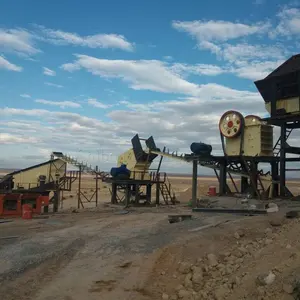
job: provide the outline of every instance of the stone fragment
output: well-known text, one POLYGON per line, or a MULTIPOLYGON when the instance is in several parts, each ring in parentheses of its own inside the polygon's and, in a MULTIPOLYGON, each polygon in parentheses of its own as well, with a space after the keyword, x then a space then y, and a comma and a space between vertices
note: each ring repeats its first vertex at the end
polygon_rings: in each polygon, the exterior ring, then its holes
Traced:
POLYGON ((188 273, 190 274, 187 274, 185 278, 184 283, 185 288, 186 288, 188 289, 193 287, 193 284, 191 280, 192 278, 192 273, 188 273))
POLYGON ((294 292, 294 286, 292 284, 288 283, 284 283, 282 289, 283 287, 283 289, 286 293, 291 294, 294 292))
POLYGON ((218 265, 218 261, 216 255, 212 254, 208 254, 207 257, 209 265, 210 266, 212 266, 213 267, 218 265))
POLYGON ((214 294, 215 300, 221 300, 225 299, 225 298, 228 294, 230 292, 228 288, 223 286, 221 286, 217 288, 214 294))
POLYGON ((272 284, 275 281, 276 275, 272 272, 271 271, 267 274, 262 274, 257 277, 256 282, 258 285, 263 286, 272 284))
POLYGON ((188 274, 190 271, 190 264, 182 262, 183 263, 180 263, 178 270, 181 274, 188 274))
POLYGON ((236 239, 240 239, 240 236, 238 232, 236 232, 235 231, 234 236, 236 239))
POLYGON ((202 269, 198 267, 199 268, 194 268, 192 278, 192 282, 196 284, 198 284, 198 285, 203 283, 203 274, 202 269))
POLYGON ((162 299, 165 300, 169 300, 169 295, 165 293, 162 294, 162 299))
POLYGON ((180 299, 187 298, 190 296, 190 292, 184 289, 180 290, 179 289, 178 296, 180 299))

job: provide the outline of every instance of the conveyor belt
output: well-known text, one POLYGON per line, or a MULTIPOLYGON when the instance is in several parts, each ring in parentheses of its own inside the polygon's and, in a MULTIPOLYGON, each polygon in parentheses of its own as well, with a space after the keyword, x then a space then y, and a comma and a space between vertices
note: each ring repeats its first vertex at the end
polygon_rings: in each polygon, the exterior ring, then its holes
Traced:
POLYGON ((102 172, 98 171, 91 166, 88 166, 87 163, 80 162, 79 160, 68 155, 66 155, 61 152, 52 152, 52 156, 55 157, 56 157, 64 161, 65 162, 74 166, 80 167, 82 172, 88 173, 90 174, 94 174, 98 173, 99 175, 104 176, 106 175, 106 172, 102 172))
MULTIPOLYGON (((156 150, 151 150, 149 149, 150 152, 166 157, 179 160, 185 162, 189 163, 193 162, 193 160, 197 159, 199 164, 200 165, 204 167, 216 170, 220 170, 220 157, 208 156, 210 157, 205 157, 189 155, 186 154, 178 155, 175 153, 169 153, 156 150)), ((250 175, 247 173, 242 171, 230 169, 230 164, 227 168, 227 172, 231 175, 236 175, 244 177, 250 178, 250 175)), ((261 180, 271 181, 268 175, 259 175, 261 180)))

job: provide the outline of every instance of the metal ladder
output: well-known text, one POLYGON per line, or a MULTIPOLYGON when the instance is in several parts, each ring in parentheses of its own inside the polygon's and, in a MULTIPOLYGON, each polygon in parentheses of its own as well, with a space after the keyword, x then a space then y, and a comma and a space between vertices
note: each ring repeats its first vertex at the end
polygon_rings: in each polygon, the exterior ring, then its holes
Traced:
POLYGON ((168 178, 166 176, 167 184, 166 181, 161 183, 160 184, 159 186, 161 194, 164 200, 165 204, 169 205, 171 201, 172 204, 175 204, 176 200, 176 197, 174 191, 172 191, 171 184, 168 178))
MULTIPOLYGON (((279 153, 280 155, 281 141, 281 137, 279 137, 274 147, 273 148, 273 152, 275 157, 278 157, 279 153)), ((287 140, 292 132, 294 130, 291 128, 287 128, 286 131, 286 135, 285 140, 287 140)))

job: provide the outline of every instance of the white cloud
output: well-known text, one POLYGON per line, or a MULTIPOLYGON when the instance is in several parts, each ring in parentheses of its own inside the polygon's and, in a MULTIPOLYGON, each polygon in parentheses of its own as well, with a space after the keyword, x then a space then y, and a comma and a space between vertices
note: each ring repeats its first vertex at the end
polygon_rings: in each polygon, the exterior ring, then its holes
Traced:
POLYGON ((0 50, 6 52, 12 52, 23 55, 32 55, 41 52, 40 50, 35 47, 34 39, 34 35, 27 31, 23 29, 8 29, 0 28, 0 50))
POLYGON ((226 41, 250 35, 264 32, 270 27, 270 23, 262 23, 250 25, 219 20, 202 21, 196 20, 198 21, 173 21, 172 25, 176 30, 186 32, 198 41, 199 44, 204 41, 226 41))
POLYGON ((237 64, 238 65, 234 67, 230 70, 239 77, 248 79, 252 80, 256 80, 263 79, 284 62, 283 60, 278 60, 280 61, 266 61, 260 62, 262 61, 244 62, 242 61, 237 64))
POLYGON ((43 74, 49 76, 56 76, 56 72, 48 68, 44 67, 43 68, 43 74))
MULTIPOLYGON (((245 63, 245 61, 277 61, 286 58, 289 52, 286 47, 279 44, 271 45, 267 43, 262 44, 258 42, 255 44, 246 42, 248 37, 265 35, 266 36, 272 32, 272 24, 269 22, 260 22, 247 25, 248 24, 236 23, 219 20, 212 20, 208 21, 173 21, 172 25, 176 30, 185 32, 197 41, 198 49, 207 50, 216 55, 217 59, 224 60, 232 65, 236 65, 240 62, 245 63)), ((298 17, 298 12, 292 11, 295 17, 294 23, 299 24, 296 20, 298 17)), ((282 12, 278 15, 284 19, 288 12, 282 12)), ((299 14, 299 21, 300 19, 300 12, 299 14)))
POLYGON ((205 64, 187 65, 189 64, 174 63, 176 64, 173 64, 172 68, 175 72, 179 72, 180 74, 183 72, 188 72, 193 74, 200 75, 214 76, 219 75, 226 72, 226 69, 220 67, 220 66, 205 64))
POLYGON ((134 103, 127 101, 123 100, 119 102, 118 105, 123 105, 128 108, 135 111, 150 111, 156 108, 154 104, 146 104, 134 103))
POLYGON ((11 71, 21 72, 24 69, 21 67, 11 63, 2 56, 0 54, 0 69, 3 69, 11 71))
POLYGON ((91 98, 89 99, 87 100, 89 101, 87 101, 89 105, 90 105, 97 108, 101 108, 105 109, 111 107, 111 105, 108 105, 103 103, 99 101, 96 100, 98 99, 91 98))
POLYGON ((285 56, 285 51, 284 47, 279 46, 259 45, 261 44, 256 45, 252 45, 245 43, 239 44, 234 45, 226 44, 221 47, 221 52, 224 59, 233 62, 237 62, 240 60, 246 60, 259 59, 263 60, 268 59, 283 59, 285 56))
POLYGON ((134 47, 133 44, 128 41, 123 35, 113 34, 98 34, 85 36, 81 36, 76 33, 72 33, 59 30, 48 29, 39 25, 38 27, 45 41, 47 41, 57 45, 70 45, 86 47, 93 48, 116 48, 121 49, 127 51, 133 51, 134 47))
MULTIPOLYGON (((57 149, 57 145, 61 145, 59 151, 70 154, 70 153, 82 160, 86 160, 94 165, 98 164, 102 170, 108 170, 116 164, 118 155, 131 147, 130 139, 137 133, 142 137, 147 137, 153 135, 158 147, 166 146, 172 151, 189 153, 189 147, 192 142, 197 141, 212 143, 214 153, 220 153, 218 122, 221 115, 227 110, 233 109, 241 111, 244 115, 264 112, 264 102, 258 93, 237 90, 215 84, 198 85, 198 96, 166 101, 155 101, 142 104, 125 101, 121 101, 118 110, 114 109, 106 114, 105 122, 98 119, 75 113, 37 109, 0 108, 0 124, 1 132, 6 132, 12 135, 26 135, 30 127, 39 129, 29 134, 40 142, 31 148, 31 153, 39 153, 37 149, 57 149), (30 122, 39 121, 39 123, 29 126, 29 121, 19 121, 30 118, 30 122), (28 126, 24 126, 20 123, 27 123, 28 126)), ((190 170, 190 164, 184 164, 180 166, 176 165, 177 171, 190 170)), ((168 163, 164 163, 164 167, 173 171, 175 167, 168 163)), ((9 156, 11 152, 3 152, 9 156)))
POLYGON ((7 133, 0 133, 0 142, 4 144, 24 144, 37 143, 37 139, 33 137, 29 136, 23 137, 25 136, 18 136, 7 133))
POLYGON ((279 35, 286 36, 299 35, 300 31, 300 10, 297 8, 284 7, 277 15, 279 19, 279 23, 275 29, 276 30, 274 30, 270 32, 270 36, 274 38, 275 37, 279 35))
POLYGON ((27 94, 20 94, 20 97, 25 98, 31 98, 31 96, 27 94))
POLYGON ((61 66, 62 69, 69 72, 73 72, 81 69, 81 68, 80 64, 79 64, 75 62, 73 63, 66 63, 61 66))
POLYGON ((61 85, 48 82, 44 82, 44 84, 50 86, 58 88, 63 88, 63 86, 61 85))
POLYGON ((64 70, 70 71, 77 70, 81 68, 85 69, 93 74, 106 78, 120 78, 126 82, 128 82, 131 88, 137 90, 150 90, 159 92, 188 94, 190 95, 197 94, 198 86, 183 79, 168 67, 168 65, 160 61, 154 60, 116 60, 100 59, 85 55, 76 55, 77 59, 74 63, 65 64, 61 66, 64 70))
POLYGON ((82 106, 78 103, 70 101, 52 101, 41 99, 36 99, 35 102, 47 105, 58 106, 62 108, 70 107, 71 108, 78 108, 82 106))

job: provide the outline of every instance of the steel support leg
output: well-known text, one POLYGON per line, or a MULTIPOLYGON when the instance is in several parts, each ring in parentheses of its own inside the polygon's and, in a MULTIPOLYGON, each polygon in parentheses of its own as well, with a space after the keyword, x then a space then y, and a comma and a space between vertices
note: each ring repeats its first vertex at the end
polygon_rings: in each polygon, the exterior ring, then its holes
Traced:
POLYGON ((116 183, 112 183, 112 189, 111 202, 112 204, 116 204, 117 202, 117 185, 116 183))
MULTIPOLYGON (((278 163, 276 162, 272 162, 271 164, 272 180, 273 181, 278 181, 278 163)), ((273 186, 273 195, 270 196, 274 197, 278 197, 279 193, 279 187, 278 183, 274 183, 273 186)))
POLYGON ((226 163, 220 165, 220 173, 219 190, 219 195, 225 195, 227 191, 226 187, 227 185, 227 168, 226 163))
POLYGON ((246 193, 246 192, 248 188, 248 179, 247 177, 243 177, 242 175, 241 180, 241 192, 242 194, 246 193))
POLYGON ((160 183, 158 183, 160 182, 156 183, 156 205, 159 205, 160 203, 160 183))
POLYGON ((138 204, 139 204, 140 197, 138 196, 140 196, 139 193, 139 185, 138 184, 134 186, 135 192, 135 203, 138 204))
POLYGON ((125 203, 126 207, 129 207, 130 203, 131 187, 128 183, 126 186, 125 197, 125 203))
POLYGON ((193 164, 192 182, 192 207, 196 207, 197 205, 197 185, 198 167, 198 161, 194 159, 193 164))
POLYGON ((286 143, 286 125, 285 123, 281 125, 281 130, 280 153, 280 195, 281 197, 285 197, 286 195, 286 191, 285 187, 286 183, 286 147, 285 149, 286 143))
POLYGON ((150 184, 149 183, 146 187, 146 196, 147 202, 151 203, 151 198, 152 194, 151 196, 152 185, 150 184))

